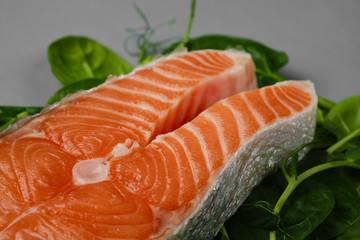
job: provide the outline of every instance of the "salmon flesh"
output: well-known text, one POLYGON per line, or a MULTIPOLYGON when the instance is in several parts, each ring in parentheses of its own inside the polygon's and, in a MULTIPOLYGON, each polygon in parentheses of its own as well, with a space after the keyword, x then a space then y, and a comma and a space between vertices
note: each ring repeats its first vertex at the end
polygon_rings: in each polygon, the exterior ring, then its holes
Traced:
POLYGON ((277 168, 281 160, 301 145, 312 141, 314 133, 317 100, 313 84, 309 81, 287 81, 257 90, 254 64, 249 54, 234 50, 203 50, 199 51, 175 53, 138 68, 128 75, 110 78, 103 84, 95 88, 68 96, 59 103, 48 107, 37 115, 14 124, 0 134, 0 239, 211 239, 216 235, 222 225, 236 210, 246 198, 254 186, 270 172, 277 168))

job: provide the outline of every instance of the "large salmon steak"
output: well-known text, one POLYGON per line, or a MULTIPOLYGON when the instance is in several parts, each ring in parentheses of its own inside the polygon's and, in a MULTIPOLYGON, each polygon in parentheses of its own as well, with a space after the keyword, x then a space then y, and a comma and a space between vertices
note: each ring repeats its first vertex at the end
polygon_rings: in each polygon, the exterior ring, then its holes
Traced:
POLYGON ((309 81, 286 81, 267 87, 257 89, 254 64, 249 54, 234 50, 203 50, 191 52, 179 52, 163 57, 136 69, 128 75, 110 78, 103 84, 95 88, 68 96, 58 103, 47 107, 39 114, 16 122, 0 134, 0 239, 82 239, 162 239, 201 240, 213 238, 227 219, 231 216, 246 198, 253 187, 269 173, 277 168, 282 159, 303 144, 311 142, 314 135, 317 99, 313 84, 309 81))

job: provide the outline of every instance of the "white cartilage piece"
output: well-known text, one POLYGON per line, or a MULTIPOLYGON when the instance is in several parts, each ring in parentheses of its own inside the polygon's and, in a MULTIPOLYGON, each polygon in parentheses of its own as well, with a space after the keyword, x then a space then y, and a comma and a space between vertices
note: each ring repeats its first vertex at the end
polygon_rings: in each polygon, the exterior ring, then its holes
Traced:
POLYGON ((84 160, 79 162, 75 164, 72 170, 73 177, 73 181, 75 185, 81 185, 95 183, 107 180, 109 168, 107 164, 100 159, 91 159, 87 160, 84 160))

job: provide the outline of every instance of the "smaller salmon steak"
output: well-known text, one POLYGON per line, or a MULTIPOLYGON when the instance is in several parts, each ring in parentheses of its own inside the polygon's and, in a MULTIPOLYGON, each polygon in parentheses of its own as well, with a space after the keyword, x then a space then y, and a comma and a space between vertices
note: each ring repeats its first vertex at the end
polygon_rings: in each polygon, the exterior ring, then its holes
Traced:
POLYGON ((123 155, 128 153, 133 146, 144 146, 159 134, 165 133, 173 130, 192 119, 202 111, 219 100, 239 92, 256 88, 256 80, 254 74, 255 67, 250 56, 243 52, 232 50, 224 51, 207 50, 188 53, 177 53, 157 60, 148 65, 141 67, 128 75, 109 79, 106 83, 76 98, 68 100, 46 115, 41 123, 40 130, 44 132, 46 136, 72 154, 84 159, 108 157, 114 155, 123 155))
POLYGON ((157 230, 150 235, 149 239, 212 239, 226 220, 231 216, 246 198, 252 188, 270 171, 274 170, 285 157, 303 144, 311 142, 314 134, 317 99, 312 84, 308 82, 287 81, 273 86, 237 94, 215 104, 205 111, 192 121, 170 133, 158 137, 145 147, 136 149, 129 155, 112 159, 110 169, 112 178, 145 201, 151 206, 159 224, 157 230))

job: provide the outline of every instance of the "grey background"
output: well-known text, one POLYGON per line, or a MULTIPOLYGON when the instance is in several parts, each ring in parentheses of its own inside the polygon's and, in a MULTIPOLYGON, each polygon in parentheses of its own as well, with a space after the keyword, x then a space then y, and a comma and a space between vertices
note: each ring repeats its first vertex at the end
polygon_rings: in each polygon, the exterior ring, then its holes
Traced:
MULTIPOLYGON (((227 34, 255 39, 273 48, 287 52, 291 61, 281 73, 292 79, 311 79, 315 84, 318 94, 335 101, 360 93, 360 0, 248 0, 198 0, 191 36, 214 33, 227 34)), ((95 39, 107 46, 134 64, 136 60, 125 53, 123 43, 127 35, 125 28, 143 26, 143 22, 134 9, 134 2, 144 11, 152 25, 175 18, 177 24, 170 26, 165 26, 158 31, 155 39, 180 36, 185 32, 189 12, 190 0, 152 0, 140 1, 104 0, 0 0, 0 105, 44 105, 47 99, 61 86, 52 75, 46 56, 47 46, 56 39, 69 34, 84 35, 95 39)))

